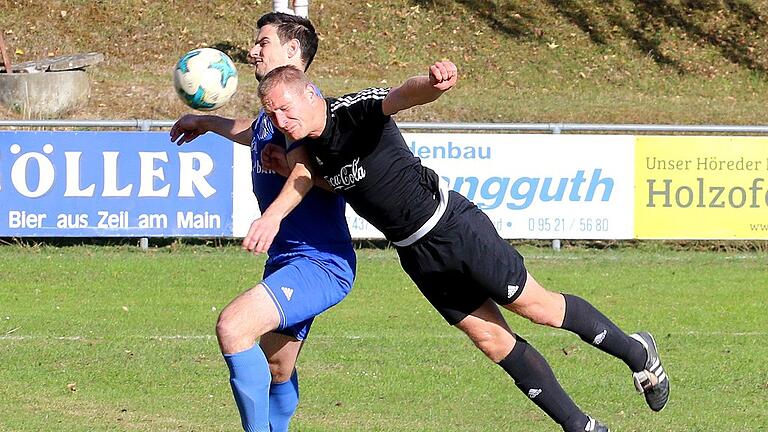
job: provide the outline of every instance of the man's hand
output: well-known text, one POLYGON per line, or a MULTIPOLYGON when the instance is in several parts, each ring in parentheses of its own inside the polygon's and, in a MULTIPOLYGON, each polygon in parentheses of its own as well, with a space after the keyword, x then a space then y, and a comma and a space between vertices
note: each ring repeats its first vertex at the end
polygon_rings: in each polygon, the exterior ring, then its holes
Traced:
POLYGON ((284 149, 277 145, 269 143, 265 147, 261 153, 261 162, 263 169, 273 171, 282 176, 287 178, 290 174, 290 170, 284 149))
POLYGON ((178 145, 190 142, 199 136, 205 134, 208 130, 203 123, 204 116, 188 114, 180 118, 172 127, 170 133, 170 139, 178 145))
POLYGON ((449 61, 440 61, 430 66, 429 75, 430 83, 435 90, 446 91, 453 87, 456 84, 458 76, 457 68, 455 64, 449 61))
POLYGON ((242 242, 242 248, 254 253, 255 254, 267 252, 279 230, 281 218, 270 217, 266 215, 261 215, 263 216, 253 221, 246 236, 242 242))
POLYGON ((386 116, 393 115, 401 111, 412 107, 429 103, 436 100, 446 91, 452 88, 456 83, 458 78, 458 74, 456 65, 449 61, 438 61, 429 67, 429 72, 428 76, 421 75, 409 78, 402 85, 394 87, 388 92, 382 103, 382 113, 386 116))

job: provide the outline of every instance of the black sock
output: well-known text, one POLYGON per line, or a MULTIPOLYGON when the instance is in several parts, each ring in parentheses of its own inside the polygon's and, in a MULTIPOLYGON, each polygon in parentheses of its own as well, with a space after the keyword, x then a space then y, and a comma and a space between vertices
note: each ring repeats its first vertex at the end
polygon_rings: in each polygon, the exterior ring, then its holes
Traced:
POLYGON ((581 411, 562 388, 558 382, 546 360, 530 345, 523 338, 516 336, 517 341, 511 352, 502 360, 498 363, 513 379, 517 387, 551 418, 560 425, 565 432, 578 431, 583 432, 589 417, 581 411))
POLYGON ((586 301, 579 297, 566 294, 562 294, 565 298, 566 310, 562 328, 577 334, 582 340, 595 346, 599 349, 620 359, 626 363, 634 373, 644 369, 647 355, 643 345, 631 338, 620 329, 609 319, 586 301))

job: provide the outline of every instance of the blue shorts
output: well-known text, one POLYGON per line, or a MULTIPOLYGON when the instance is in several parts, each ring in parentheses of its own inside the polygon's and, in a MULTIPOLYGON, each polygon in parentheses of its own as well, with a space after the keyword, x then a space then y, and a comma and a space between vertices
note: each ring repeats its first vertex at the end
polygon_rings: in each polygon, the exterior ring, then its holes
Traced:
POLYGON ((304 340, 307 336, 314 317, 340 302, 351 290, 355 275, 356 261, 354 250, 350 247, 336 253, 321 252, 317 251, 286 253, 270 257, 265 266, 263 284, 276 306, 280 316, 280 323, 276 332, 304 340))

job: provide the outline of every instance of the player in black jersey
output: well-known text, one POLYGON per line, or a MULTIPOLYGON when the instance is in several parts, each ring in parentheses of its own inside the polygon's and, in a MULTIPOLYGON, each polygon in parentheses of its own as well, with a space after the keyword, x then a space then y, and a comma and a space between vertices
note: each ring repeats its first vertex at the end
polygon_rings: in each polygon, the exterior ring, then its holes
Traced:
MULTIPOLYGON (((566 431, 608 431, 607 427, 586 415, 562 389, 545 359, 524 339, 511 331, 499 309, 499 305, 536 323, 569 330, 587 342, 625 362, 632 370, 636 386, 654 411, 662 410, 668 399, 669 381, 661 366, 653 338, 646 332, 628 335, 586 301, 578 297, 546 290, 528 273, 518 252, 498 234, 488 217, 465 197, 448 189, 435 172, 425 166, 411 153, 391 116, 404 109, 433 101, 456 84, 457 70, 452 62, 438 62, 430 67, 429 75, 410 78, 403 85, 390 89, 372 88, 338 98, 320 98, 299 69, 288 67, 274 69, 259 84, 259 96, 272 122, 292 140, 283 172, 289 176, 285 187, 273 205, 277 215, 286 215, 312 186, 315 170, 363 217, 381 231, 395 245, 403 267, 424 295, 448 322, 465 332, 481 351, 505 370, 528 397, 566 431)), ((266 246, 279 228, 279 220, 270 219, 251 232, 245 242, 255 251, 266 246)))

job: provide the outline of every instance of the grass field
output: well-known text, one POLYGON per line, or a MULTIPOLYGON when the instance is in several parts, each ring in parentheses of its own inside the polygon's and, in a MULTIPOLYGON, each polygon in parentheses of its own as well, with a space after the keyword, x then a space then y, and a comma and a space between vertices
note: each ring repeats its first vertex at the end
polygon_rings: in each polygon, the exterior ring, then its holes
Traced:
MULTIPOLYGON (((236 248, 176 245, 143 251, 130 247, 80 246, 72 247, 0 246, 0 431, 237 431, 239 422, 228 385, 226 368, 217 350, 213 329, 218 312, 234 295, 258 281, 264 257, 253 257, 236 248)), ((766 431, 768 328, 765 313, 768 296, 768 257, 767 253, 676 252, 657 245, 643 245, 638 248, 553 250, 522 246, 530 271, 547 287, 582 294, 628 331, 647 329, 655 333, 672 380, 672 401, 664 412, 653 415, 634 391, 627 368, 566 332, 535 326, 510 314, 510 323, 548 358, 563 384, 585 410, 610 424, 614 431, 766 431)), ((303 396, 292 431, 559 431, 514 386, 501 369, 491 364, 456 330, 447 326, 402 273, 393 250, 360 249, 359 276, 351 296, 317 320, 299 365, 303 396)))

